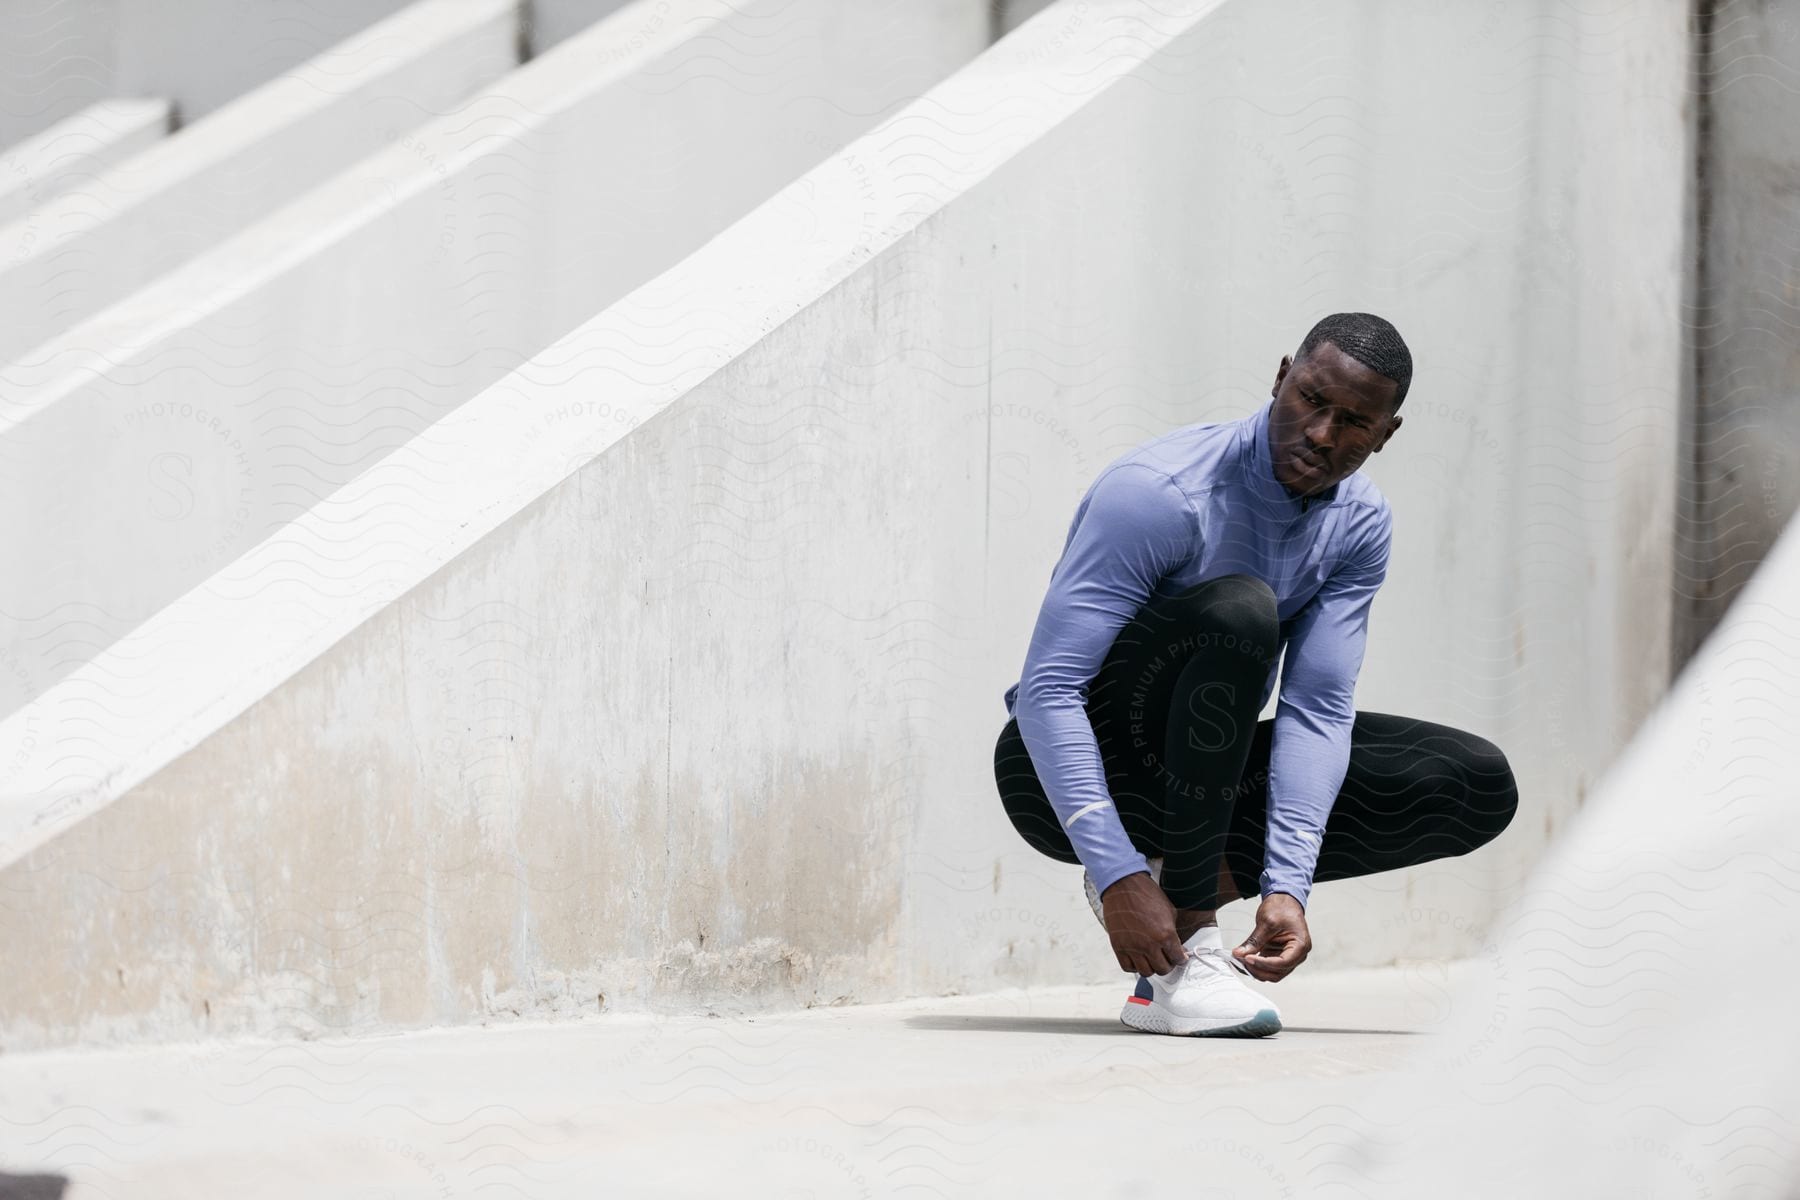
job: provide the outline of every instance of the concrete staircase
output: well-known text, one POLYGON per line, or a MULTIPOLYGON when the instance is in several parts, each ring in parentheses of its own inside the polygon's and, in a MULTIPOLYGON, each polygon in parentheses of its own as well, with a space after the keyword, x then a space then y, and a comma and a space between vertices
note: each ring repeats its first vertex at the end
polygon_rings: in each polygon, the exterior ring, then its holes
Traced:
MULTIPOLYGON (((0 553, 15 565, 0 587, 0 607, 21 630, 12 673, 0 675, 0 713, 13 711, 141 622, 614 300, 679 260, 822 157, 920 94, 980 50, 986 32, 975 0, 881 1, 843 9, 833 0, 683 0, 624 8, 415 128, 346 97, 341 116, 373 150, 313 186, 310 172, 290 178, 286 204, 236 233, 206 216, 218 235, 203 251, 0 369, 0 553)), ((155 243, 144 224, 200 185, 189 179, 97 224, 79 243, 94 249, 155 243)), ((492 0, 434 0, 438 18, 481 19, 492 48, 510 47, 511 31, 490 26, 511 7, 492 0)), ((56 288, 21 265, 5 277, 16 309, 56 288)), ((251 115, 276 106, 251 96, 229 115, 237 132, 211 139, 248 142, 251 115)), ((208 177, 245 171, 241 156, 187 150, 208 177)), ((172 140, 171 149, 213 136, 205 122, 172 140)), ((382 93, 385 102, 429 112, 403 89, 382 93)), ((433 60, 424 42, 409 42, 420 66, 433 60)), ((272 117, 273 138, 291 144, 288 127, 272 117)))

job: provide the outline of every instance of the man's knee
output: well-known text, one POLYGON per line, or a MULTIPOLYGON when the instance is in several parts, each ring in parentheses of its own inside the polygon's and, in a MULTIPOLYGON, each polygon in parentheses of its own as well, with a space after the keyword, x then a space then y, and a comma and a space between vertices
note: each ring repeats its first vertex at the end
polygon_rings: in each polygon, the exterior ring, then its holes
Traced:
POLYGON ((1515 777, 1505 753, 1488 739, 1465 733, 1457 756, 1465 784, 1465 819, 1469 827, 1470 851, 1494 840, 1510 825, 1517 811, 1519 796, 1515 777))
POLYGON ((1271 586, 1265 580, 1246 574, 1239 573, 1218 577, 1201 585, 1212 589, 1220 602, 1235 604, 1260 614, 1274 615, 1277 610, 1277 599, 1271 586))
POLYGON ((1170 598, 1163 607, 1168 615, 1189 627, 1202 627, 1228 634, 1251 645, 1273 645, 1278 637, 1279 621, 1277 600, 1271 587, 1265 581, 1246 574, 1233 574, 1210 579, 1170 598))

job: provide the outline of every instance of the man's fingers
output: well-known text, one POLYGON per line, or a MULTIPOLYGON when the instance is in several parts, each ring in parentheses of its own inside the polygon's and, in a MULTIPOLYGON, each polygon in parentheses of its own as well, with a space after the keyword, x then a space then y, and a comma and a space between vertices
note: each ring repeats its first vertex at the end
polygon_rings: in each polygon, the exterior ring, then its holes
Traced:
POLYGON ((1278 941, 1271 945, 1261 944, 1254 934, 1232 952, 1239 962, 1256 978, 1265 982, 1278 981, 1292 971, 1303 955, 1299 939, 1293 938, 1278 941))
POLYGON ((1233 955, 1241 959, 1251 955, 1258 955, 1264 952, 1262 931, 1258 929, 1251 934, 1238 946, 1233 949, 1233 955))
POLYGON ((1291 965, 1298 962, 1302 948, 1298 938, 1289 940, 1277 946, 1267 947, 1258 955, 1263 959, 1291 965))
POLYGON ((1258 957, 1252 956, 1241 960, 1246 969, 1256 978, 1265 982, 1275 982, 1283 978, 1291 971, 1292 967, 1282 963, 1280 959, 1273 957, 1258 957))

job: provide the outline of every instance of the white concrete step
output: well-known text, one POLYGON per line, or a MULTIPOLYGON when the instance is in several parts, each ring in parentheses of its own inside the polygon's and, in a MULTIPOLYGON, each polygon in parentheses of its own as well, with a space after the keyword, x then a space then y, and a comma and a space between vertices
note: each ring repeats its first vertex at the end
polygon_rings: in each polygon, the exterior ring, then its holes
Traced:
POLYGON ((460 111, 470 94, 517 64, 517 0, 420 0, 399 13, 374 24, 61 196, 0 226, 0 365, 25 354, 233 235, 313 186, 432 116, 460 111))
POLYGON ((171 112, 167 99, 113 99, 95 103, 38 135, 0 152, 0 227, 72 190, 92 187, 102 172, 163 139, 169 131, 171 112))
POLYGON ((0 146, 33 136, 90 104, 120 96, 168 97, 184 122, 192 122, 316 56, 403 7, 409 0, 306 0, 302 3, 232 0, 11 0, 5 5, 0 50, 0 146))

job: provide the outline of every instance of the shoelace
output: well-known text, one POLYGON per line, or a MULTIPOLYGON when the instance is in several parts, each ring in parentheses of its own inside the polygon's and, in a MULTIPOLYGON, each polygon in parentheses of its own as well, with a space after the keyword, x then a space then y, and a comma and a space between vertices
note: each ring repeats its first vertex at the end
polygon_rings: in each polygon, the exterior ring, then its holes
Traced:
POLYGON ((1236 974, 1252 982, 1258 982, 1252 973, 1228 951, 1206 947, 1199 950, 1189 950, 1189 962, 1198 958, 1207 960, 1215 972, 1226 974, 1236 974))
POLYGON ((1241 976, 1254 982, 1260 982, 1242 963, 1229 953, 1225 953, 1225 957, 1230 966, 1241 976))

